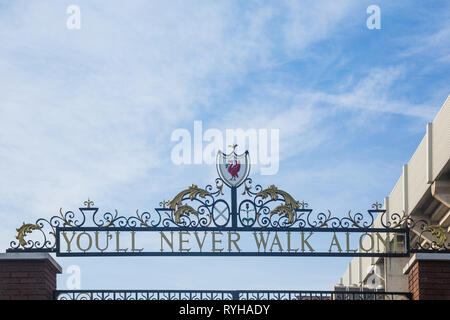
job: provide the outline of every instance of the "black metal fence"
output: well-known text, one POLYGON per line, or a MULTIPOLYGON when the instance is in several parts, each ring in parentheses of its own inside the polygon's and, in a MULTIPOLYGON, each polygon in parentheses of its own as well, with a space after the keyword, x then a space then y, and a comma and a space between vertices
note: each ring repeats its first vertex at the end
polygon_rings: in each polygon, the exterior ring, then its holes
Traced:
POLYGON ((359 291, 302 291, 288 290, 282 291, 260 290, 156 290, 56 290, 54 293, 54 300, 304 300, 302 301, 311 300, 411 300, 411 294, 406 292, 359 291))

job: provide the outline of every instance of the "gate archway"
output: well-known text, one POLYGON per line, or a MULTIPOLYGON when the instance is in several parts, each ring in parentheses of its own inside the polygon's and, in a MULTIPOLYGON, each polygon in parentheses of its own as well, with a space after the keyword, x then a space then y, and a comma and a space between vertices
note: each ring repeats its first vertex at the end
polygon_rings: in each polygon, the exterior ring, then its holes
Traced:
MULTIPOLYGON (((9 252, 42 252, 55 253, 57 257, 146 256, 281 256, 298 257, 302 256, 339 257, 403 257, 420 252, 450 252, 445 232, 423 220, 416 221, 404 214, 387 214, 377 201, 366 213, 350 212, 344 217, 333 216, 330 212, 314 212, 305 201, 300 202, 287 192, 271 185, 266 188, 254 184, 249 176, 250 164, 248 152, 238 155, 234 149, 229 155, 219 151, 217 165, 218 176, 214 184, 201 188, 194 184, 178 193, 169 201, 163 201, 152 211, 138 212, 130 216, 121 215, 118 211, 101 213, 89 198, 78 211, 62 211, 49 219, 42 218, 33 223, 24 223, 17 230, 16 239, 11 242, 9 252), (419 239, 411 247, 410 238, 410 229, 419 233, 419 239), (145 247, 144 242, 160 243, 160 249, 145 247)), ((225 299, 236 300, 269 299, 314 300, 382 299, 409 298, 410 294, 405 292, 361 291, 266 291, 244 290, 240 291, 212 290, 56 290, 52 297, 56 299, 168 299, 225 299)))

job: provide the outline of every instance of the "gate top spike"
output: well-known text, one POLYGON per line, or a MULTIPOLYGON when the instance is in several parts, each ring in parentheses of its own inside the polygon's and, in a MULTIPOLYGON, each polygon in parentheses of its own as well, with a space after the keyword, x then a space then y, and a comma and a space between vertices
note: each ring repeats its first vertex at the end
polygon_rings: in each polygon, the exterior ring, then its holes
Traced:
POLYGON ((93 204, 95 203, 88 198, 88 200, 84 202, 84 206, 85 204, 87 208, 91 208, 91 205, 95 205, 93 204))
POLYGON ((308 203, 307 203, 303 200, 300 204, 302 207, 302 209, 306 209, 304 208, 308 207, 308 203))
POLYGON ((237 144, 233 144, 228 146, 228 147, 232 148, 232 152, 234 153, 236 148, 238 145, 237 144))
POLYGON ((373 205, 372 203, 372 207, 376 209, 374 210, 379 210, 382 206, 377 200, 373 205))

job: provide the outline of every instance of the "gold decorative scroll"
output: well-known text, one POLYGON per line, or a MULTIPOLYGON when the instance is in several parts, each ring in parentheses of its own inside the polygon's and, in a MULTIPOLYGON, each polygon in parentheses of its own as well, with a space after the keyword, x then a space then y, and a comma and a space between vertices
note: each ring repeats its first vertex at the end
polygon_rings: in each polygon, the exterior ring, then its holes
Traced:
POLYGON ((263 200, 264 199, 270 196, 270 200, 279 200, 279 195, 283 197, 285 203, 274 208, 271 212, 271 216, 275 214, 284 215, 288 216, 288 222, 293 224, 295 216, 295 210, 299 209, 299 201, 296 201, 291 195, 284 191, 279 189, 275 185, 271 185, 267 188, 257 193, 256 197, 260 196, 263 200))
POLYGON ((192 200, 196 199, 197 197, 204 198, 207 196, 213 196, 210 192, 200 188, 196 185, 192 184, 189 188, 182 191, 177 194, 168 204, 168 208, 174 210, 174 222, 179 223, 182 215, 185 214, 187 215, 192 214, 198 216, 198 211, 192 207, 186 204, 182 203, 184 196, 188 195, 189 199, 192 200))
POLYGON ((436 236, 438 240, 437 243, 438 246, 441 247, 444 245, 447 240, 447 234, 446 229, 438 225, 429 225, 431 226, 427 226, 422 230, 431 232, 432 235, 436 236))
POLYGON ((25 224, 25 222, 23 222, 22 226, 16 229, 16 230, 18 233, 16 237, 16 238, 19 242, 19 244, 23 247, 27 244, 24 238, 25 238, 26 235, 32 233, 33 230, 37 230, 41 229, 38 225, 34 224, 25 224))

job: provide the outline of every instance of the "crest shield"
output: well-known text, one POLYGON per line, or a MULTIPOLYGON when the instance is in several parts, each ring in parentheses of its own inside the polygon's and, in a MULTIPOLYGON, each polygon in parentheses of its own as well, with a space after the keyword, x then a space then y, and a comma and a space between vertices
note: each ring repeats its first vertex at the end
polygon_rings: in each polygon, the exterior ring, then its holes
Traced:
POLYGON ((216 166, 217 164, 217 170, 220 177, 224 182, 226 184, 231 187, 236 187, 240 186, 249 175, 250 166, 249 155, 248 151, 246 151, 242 154, 238 155, 233 147, 233 151, 229 154, 226 154, 221 151, 218 152, 216 166))

